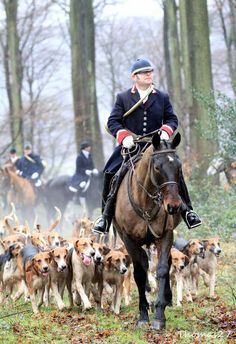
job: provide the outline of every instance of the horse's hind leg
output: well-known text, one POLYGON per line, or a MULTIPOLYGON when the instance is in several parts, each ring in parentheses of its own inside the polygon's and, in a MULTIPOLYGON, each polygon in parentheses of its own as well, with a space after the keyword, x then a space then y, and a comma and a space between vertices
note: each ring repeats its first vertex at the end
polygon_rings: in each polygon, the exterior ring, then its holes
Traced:
POLYGON ((138 288, 139 296, 139 313, 138 326, 142 326, 144 324, 149 322, 149 318, 148 313, 149 305, 145 295, 147 278, 148 264, 148 258, 145 250, 140 247, 134 242, 127 238, 125 238, 124 241, 127 250, 132 259, 133 264, 134 268, 134 278, 138 288))
POLYGON ((169 273, 171 263, 170 256, 170 250, 172 245, 173 239, 172 241, 173 236, 172 231, 165 232, 165 236, 162 240, 161 245, 161 250, 159 259, 157 267, 157 278, 159 283, 159 287, 158 296, 155 306, 155 315, 154 320, 152 324, 153 328, 157 329, 161 329, 165 328, 165 324, 166 320, 165 315, 165 307, 172 304, 172 294, 170 286, 170 282, 169 273))

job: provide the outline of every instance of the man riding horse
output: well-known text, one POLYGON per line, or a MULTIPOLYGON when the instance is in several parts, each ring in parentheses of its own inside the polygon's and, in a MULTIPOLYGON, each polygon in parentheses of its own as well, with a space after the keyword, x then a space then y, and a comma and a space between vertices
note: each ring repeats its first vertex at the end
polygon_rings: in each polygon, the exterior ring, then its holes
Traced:
POLYGON ((91 153, 92 147, 91 143, 87 141, 82 141, 80 147, 80 154, 77 156, 76 161, 76 170, 70 181, 69 190, 75 193, 78 193, 81 204, 86 208, 85 203, 85 192, 88 190, 91 180, 94 176, 98 176, 99 172, 98 171, 95 167, 92 155, 91 153))
MULTIPOLYGON (((122 93, 119 93, 107 123, 109 131, 116 138, 119 145, 116 147, 112 155, 106 164, 104 170, 104 183, 102 205, 102 216, 97 219, 94 225, 93 231, 100 234, 108 232, 114 214, 116 194, 121 181, 127 169, 126 165, 122 164, 123 160, 121 153, 122 148, 129 150, 133 149, 135 145, 134 139, 135 135, 143 136, 159 129, 161 130, 161 140, 168 140, 172 136, 178 125, 178 119, 173 110, 168 94, 162 92, 153 87, 153 67, 149 61, 145 59, 138 59, 133 65, 131 69, 131 76, 134 83, 132 88, 122 93)), ((201 220, 197 214, 193 209, 185 182, 182 173, 179 184, 179 192, 182 199, 181 214, 183 219, 189 228, 193 228, 201 225, 201 220)))
POLYGON ((40 188, 42 184, 40 177, 44 170, 45 166, 45 164, 39 155, 33 153, 32 151, 32 147, 29 143, 24 146, 24 155, 16 161, 15 166, 16 164, 17 174, 33 183, 36 188, 40 188))

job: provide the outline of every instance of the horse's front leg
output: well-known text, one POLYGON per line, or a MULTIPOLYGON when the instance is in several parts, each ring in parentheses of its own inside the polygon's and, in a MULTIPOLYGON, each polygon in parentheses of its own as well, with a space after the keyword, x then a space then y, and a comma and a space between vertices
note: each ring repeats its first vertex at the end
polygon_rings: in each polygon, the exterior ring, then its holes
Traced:
POLYGON ((170 251, 173 241, 173 233, 169 229, 164 235, 161 241, 160 255, 157 267, 157 279, 159 283, 159 287, 157 300, 155 304, 155 313, 154 320, 152 324, 152 327, 159 330, 165 328, 165 324, 166 320, 165 315, 165 307, 172 304, 172 294, 170 286, 170 281, 169 272, 171 264, 170 251))
POLYGON ((147 255, 145 251, 142 247, 136 246, 138 245, 130 240, 127 237, 124 241, 127 250, 132 259, 134 270, 134 277, 136 284, 138 288, 139 296, 139 313, 138 326, 142 326, 144 324, 149 322, 149 318, 148 313, 149 305, 146 296, 147 273, 148 269, 148 259, 147 255))

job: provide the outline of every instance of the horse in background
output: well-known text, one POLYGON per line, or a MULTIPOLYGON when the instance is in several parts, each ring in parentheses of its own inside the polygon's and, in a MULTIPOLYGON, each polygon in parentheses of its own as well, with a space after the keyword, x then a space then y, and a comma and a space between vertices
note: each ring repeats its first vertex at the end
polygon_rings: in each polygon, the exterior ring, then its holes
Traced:
POLYGON ((223 184, 225 189, 228 190, 231 186, 235 186, 236 184, 236 161, 234 161, 230 163, 226 163, 224 159, 221 157, 217 158, 215 158, 211 161, 210 165, 207 170, 207 175, 210 176, 214 176, 214 175, 223 173, 225 174, 225 178, 220 178, 221 184, 223 184))
POLYGON ((12 202, 15 204, 16 208, 18 208, 23 220, 27 219, 27 220, 31 221, 34 217, 34 209, 36 202, 36 194, 33 186, 29 180, 25 179, 18 175, 17 176, 15 165, 8 161, 0 168, 0 185, 2 193, 5 197, 5 205, 9 210, 12 202))
POLYGON ((102 194, 103 180, 103 174, 100 172, 98 176, 94 176, 90 179, 90 183, 85 193, 75 193, 69 190, 71 176, 67 175, 56 176, 52 178, 45 184, 44 189, 44 199, 49 220, 54 212, 55 205, 60 209, 63 216, 70 201, 75 203, 80 202, 80 198, 84 198, 86 203, 87 216, 92 217, 93 211, 97 208, 101 207, 102 194))
POLYGON ((158 264, 156 269, 159 285, 159 289, 155 306, 154 319, 152 323, 152 327, 159 330, 165 328, 165 307, 172 304, 172 295, 170 286, 169 273, 171 262, 170 252, 173 242, 173 230, 181 222, 181 215, 180 211, 182 202, 179 192, 179 184, 181 172, 181 163, 176 153, 176 147, 180 144, 181 137, 179 133, 176 134, 172 141, 161 141, 159 132, 151 138, 150 145, 142 154, 137 162, 131 163, 131 167, 120 185, 117 196, 115 214, 113 221, 113 225, 124 243, 127 250, 132 259, 134 270, 134 278, 138 288, 139 296, 139 316, 138 325, 141 326, 149 322, 149 317, 148 313, 149 305, 145 294, 147 282, 148 262, 148 257, 143 245, 149 248, 152 243, 156 246, 158 254, 158 264))

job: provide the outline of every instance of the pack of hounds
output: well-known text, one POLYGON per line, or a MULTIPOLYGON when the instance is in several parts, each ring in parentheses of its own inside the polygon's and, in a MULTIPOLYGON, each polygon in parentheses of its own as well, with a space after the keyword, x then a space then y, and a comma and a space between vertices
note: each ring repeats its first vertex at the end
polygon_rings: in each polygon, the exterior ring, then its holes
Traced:
MULTIPOLYGON (((119 315, 123 299, 126 306, 130 304, 131 298, 131 290, 135 284, 133 278, 132 262, 124 246, 119 242, 111 244, 103 242, 97 243, 95 238, 91 231, 93 224, 87 217, 75 220, 71 239, 66 239, 56 230, 61 220, 61 211, 55 207, 57 214, 56 219, 45 231, 37 222, 31 232, 28 224, 20 225, 13 204, 11 213, 0 220, 0 305, 9 297, 14 303, 23 296, 26 303, 30 300, 33 312, 38 313, 42 304, 49 305, 53 300, 58 310, 70 309, 74 306, 82 307, 84 311, 93 307, 101 310, 109 305, 112 312, 119 315), (69 306, 65 300, 64 289, 67 289, 69 306)), ((170 274, 171 286, 175 293, 177 306, 182 306, 184 297, 190 303, 197 295, 200 277, 203 278, 204 284, 209 290, 209 298, 215 298, 215 290, 217 266, 217 259, 221 252, 218 238, 205 239, 201 240, 194 239, 187 241, 182 238, 178 238, 174 241, 174 246, 171 250, 171 263, 170 274)), ((151 303, 150 295, 157 290, 158 284, 155 277, 157 260, 157 252, 152 246, 146 249, 149 259, 149 269, 147 285, 147 296, 151 303)))

